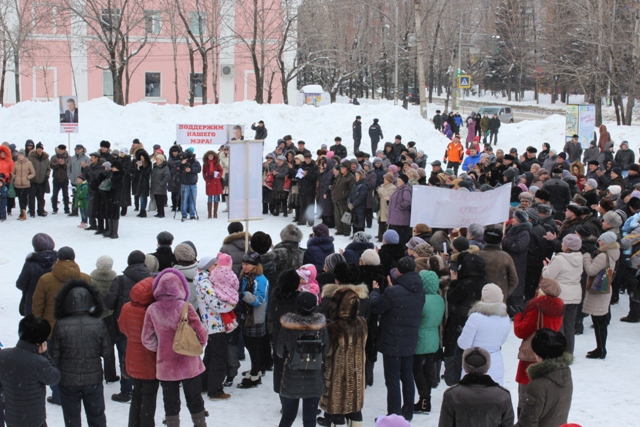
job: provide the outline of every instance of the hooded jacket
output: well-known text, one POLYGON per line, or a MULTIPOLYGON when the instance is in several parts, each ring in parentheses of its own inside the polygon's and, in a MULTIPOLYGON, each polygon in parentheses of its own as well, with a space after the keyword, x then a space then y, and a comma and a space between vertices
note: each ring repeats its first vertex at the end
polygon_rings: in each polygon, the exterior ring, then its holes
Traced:
POLYGON ((106 325, 101 319, 103 308, 102 300, 97 289, 83 280, 71 280, 64 285, 56 297, 55 302, 55 316, 58 320, 51 339, 51 355, 61 373, 60 385, 71 387, 81 387, 101 384, 103 380, 102 359, 114 357, 113 348, 106 325))
POLYGON ((236 275, 240 274, 242 259, 245 253, 245 244, 247 240, 246 234, 248 234, 248 240, 251 241, 251 234, 243 231, 243 232, 232 233, 223 239, 223 244, 219 252, 226 254, 231 256, 233 264, 232 265, 232 269, 236 275))
POLYGON ((441 348, 439 328, 443 320, 445 309, 445 304, 444 300, 439 294, 439 281, 437 275, 433 278, 434 273, 425 271, 420 274, 425 294, 425 302, 422 311, 420 321, 418 342, 415 354, 419 355, 436 353, 441 348))
POLYGON ((307 247, 303 257, 303 264, 313 264, 316 268, 317 271, 322 271, 324 267, 324 263, 327 256, 331 254, 335 253, 334 243, 334 238, 330 236, 325 237, 311 237, 307 242, 307 247))
POLYGON ((3 160, 0 156, 0 174, 5 174, 5 185, 9 185, 11 181, 11 176, 13 172, 14 166, 14 162, 12 158, 12 153, 10 149, 6 146, 0 145, 0 152, 5 153, 5 157, 3 160))
POLYGON ((49 154, 43 151, 41 155, 38 155, 35 149, 29 153, 28 158, 32 164, 36 175, 32 178, 32 182, 36 183, 41 184, 49 179, 51 169, 50 164, 49 154))
MULTIPOLYGON (((188 284, 181 272, 170 268, 161 272, 155 279, 152 286, 154 298, 157 300, 149 306, 146 313, 142 333, 142 344, 150 351, 157 352, 156 365, 156 377, 162 381, 179 381, 193 378, 204 372, 205 368, 200 356, 188 356, 179 354, 173 351, 173 343, 184 304, 189 299, 190 293, 188 284)), ((207 332, 194 308, 189 303, 188 308, 188 323, 194 330, 200 343, 204 347, 208 338, 207 332)))
POLYGON ((393 286, 386 288, 382 294, 379 289, 374 289, 370 295, 371 310, 380 316, 380 327, 377 345, 378 351, 385 355, 399 357, 414 356, 417 345, 421 313, 424 306, 425 296, 421 277, 415 272, 409 272, 398 277, 393 286))
POLYGON ((156 380, 156 353, 149 350, 142 345, 142 334, 146 312, 148 308, 155 300, 152 287, 154 278, 148 277, 138 283, 131 289, 130 296, 130 301, 123 306, 118 319, 119 330, 127 337, 127 346, 125 358, 125 362, 127 374, 136 379, 145 380, 156 380))
POLYGON ((57 253, 53 250, 46 250, 41 252, 35 252, 28 255, 21 272, 16 282, 16 287, 23 292, 22 306, 20 308, 20 313, 25 316, 32 314, 33 295, 36 289, 39 280, 45 274, 51 272, 53 266, 57 260, 57 253))
POLYGON ((31 162, 25 157, 21 161, 19 159, 15 161, 11 179, 14 183, 14 187, 20 189, 26 188, 30 188, 31 184, 31 180, 36 176, 35 170, 31 162))
POLYGON ((564 253, 558 253, 549 264, 543 268, 542 277, 556 280, 559 283, 562 290, 560 296, 565 305, 570 304, 580 304, 582 301, 581 277, 583 272, 583 258, 580 252, 564 253))

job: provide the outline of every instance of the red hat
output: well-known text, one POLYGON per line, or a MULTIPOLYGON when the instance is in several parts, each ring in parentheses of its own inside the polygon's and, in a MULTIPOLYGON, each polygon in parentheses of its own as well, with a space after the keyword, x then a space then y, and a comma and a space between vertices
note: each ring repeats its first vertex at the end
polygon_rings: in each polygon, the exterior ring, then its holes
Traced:
POLYGON ((475 136, 473 140, 474 142, 478 142, 480 139, 480 137, 479 136, 475 136))

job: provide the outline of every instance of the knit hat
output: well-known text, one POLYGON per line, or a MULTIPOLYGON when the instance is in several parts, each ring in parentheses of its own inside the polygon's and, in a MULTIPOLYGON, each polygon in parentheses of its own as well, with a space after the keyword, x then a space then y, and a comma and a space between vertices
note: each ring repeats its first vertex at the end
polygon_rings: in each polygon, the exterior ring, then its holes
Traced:
POLYGON ((111 151, 112 156, 116 157, 120 157, 120 151, 116 149, 115 149, 111 151))
POLYGON ((258 231, 251 236, 250 242, 251 248, 256 252, 261 255, 267 253, 271 249, 272 245, 272 240, 269 234, 267 234, 261 231, 258 231))
POLYGON ((416 264, 412 257, 402 257, 397 263, 397 269, 401 274, 405 274, 416 270, 416 264))
POLYGON ((298 314, 307 316, 312 314, 317 306, 317 297, 313 294, 309 292, 301 292, 296 299, 296 310, 298 314))
POLYGON ((69 247, 65 246, 65 247, 60 248, 57 253, 58 257, 58 260, 62 261, 67 260, 75 260, 75 253, 73 249, 69 247))
POLYGON ((366 243, 370 241, 371 237, 372 236, 366 233, 367 232, 359 231, 354 234, 353 238, 353 242, 355 242, 366 243))
POLYGON ((255 266, 259 264, 261 260, 260 255, 256 252, 249 252, 245 254, 244 255, 242 259, 242 263, 253 265, 255 266))
POLYGON ((295 159, 299 160, 300 162, 304 162, 304 156, 301 154, 299 154, 295 156, 295 159))
POLYGON ((157 258, 153 255, 150 254, 146 254, 144 263, 150 273, 157 273, 159 270, 159 262, 157 258))
POLYGON ((529 218, 528 219, 528 214, 523 210, 516 210, 513 214, 513 218, 515 218, 520 224, 527 223, 529 218))
POLYGON ((455 249, 459 252, 465 251, 469 249, 470 245, 468 239, 462 236, 460 236, 453 240, 452 244, 455 249))
POLYGON ((156 238, 159 245, 170 245, 173 243, 174 237, 171 233, 167 231, 163 231, 158 234, 156 238))
POLYGON ((54 250, 55 244, 52 238, 48 234, 44 233, 38 233, 33 236, 32 241, 32 245, 35 252, 42 252, 48 250, 54 250))
POLYGON ((619 195, 621 192, 621 187, 617 185, 612 185, 608 187, 608 191, 613 195, 619 195))
POLYGON ((398 244, 399 242, 399 237, 398 233, 394 230, 387 230, 383 235, 383 242, 387 244, 398 244))
POLYGON ((36 149, 44 149, 44 144, 43 146, 42 142, 38 142, 36 145, 36 149))
POLYGON ((484 242, 487 244, 500 244, 502 240, 503 234, 502 230, 498 228, 493 227, 485 229, 484 234, 484 242))
POLYGON ((33 314, 29 314, 19 322, 19 329, 18 331, 20 340, 21 340, 34 345, 39 345, 46 341, 51 331, 51 327, 48 321, 40 318, 36 318, 33 314))
POLYGON ((562 333, 553 331, 553 330, 546 328, 537 330, 531 342, 532 349, 536 355, 543 359, 558 358, 565 352, 567 345, 567 339, 562 333))
POLYGON ((622 171, 621 168, 617 167, 615 167, 610 171, 614 173, 615 173, 619 176, 622 175, 622 171))
POLYGON ((434 252, 433 247, 428 243, 424 243, 418 245, 413 249, 417 256, 417 257, 422 258, 427 258, 433 256, 434 252))
POLYGON ((338 253, 332 253, 325 258, 324 265, 326 271, 329 272, 334 272, 336 265, 340 263, 346 263, 346 260, 342 254, 338 253))
POLYGON ((529 217, 532 221, 537 222, 539 219, 538 211, 535 209, 533 208, 529 208, 525 211, 529 217))
POLYGON ((583 238, 588 237, 592 235, 592 232, 590 228, 582 224, 576 228, 576 232, 579 236, 583 238))
POLYGON ((413 250, 418 245, 426 243, 422 238, 413 236, 406 245, 406 247, 413 250))
POLYGON ((98 258, 96 262, 96 269, 102 271, 111 271, 114 263, 114 261, 111 257, 107 255, 103 255, 98 258))
POLYGON ((486 350, 479 347, 473 347, 465 350, 462 357, 463 370, 468 374, 472 374, 485 375, 488 371, 491 365, 491 356, 486 350))
POLYGON ((194 251, 192 247, 185 243, 181 243, 176 246, 174 253, 177 262, 191 262, 196 260, 196 256, 194 251))
POLYGON ((597 189, 598 185, 596 180, 592 178, 590 179, 588 179, 586 183, 588 185, 593 189, 597 189))
POLYGON ((562 243, 570 250, 575 252, 580 250, 582 246, 582 242, 579 236, 578 235, 574 233, 575 234, 569 234, 563 238, 562 243))
POLYGON ((380 265, 380 258, 377 252, 373 249, 366 249, 362 254, 360 258, 360 260, 363 265, 367 265, 374 266, 380 265))
POLYGON ((622 226, 623 222, 623 221, 619 214, 614 211, 609 211, 603 215, 602 219, 603 223, 605 222, 609 224, 610 226, 614 228, 618 228, 622 226))
POLYGON ((102 165, 105 170, 111 169, 111 165, 112 166, 110 162, 107 161, 102 164, 102 165))
POLYGON ((545 295, 552 297, 558 297, 561 293, 561 288, 559 284, 556 280, 548 278, 543 278, 539 284, 539 288, 543 291, 545 295))
POLYGON ((481 301, 487 303, 502 303, 504 298, 503 293, 500 287, 492 283, 490 283, 485 285, 482 289, 482 294, 481 301))
POLYGON ((228 232, 228 234, 232 234, 237 233, 244 231, 244 227, 243 227, 242 223, 238 222, 233 222, 229 224, 227 228, 228 232))
POLYGON ((217 258, 216 258, 212 256, 204 256, 199 262, 197 268, 202 271, 206 271, 217 262, 217 258))
POLYGON ((392 173, 389 172, 385 174, 383 178, 391 183, 395 182, 394 181, 395 175, 392 173))
POLYGON ((312 228, 313 232, 313 234, 317 237, 329 237, 329 230, 327 226, 323 223, 319 223, 312 228))
POLYGON ((378 417, 376 421, 376 427, 411 427, 411 424, 402 416, 394 414, 390 414, 392 415, 382 416, 378 417))
POLYGON ((610 244, 616 242, 617 240, 616 234, 610 231, 604 232, 606 233, 601 234, 598 240, 598 241, 602 241, 605 244, 610 244))
POLYGON ((136 264, 144 264, 146 257, 146 256, 143 252, 138 250, 133 250, 129 255, 127 261, 128 266, 130 266, 136 264))
POLYGON ((280 233, 280 237, 283 242, 288 242, 301 243, 303 236, 302 231, 298 227, 293 224, 289 224, 283 228, 280 233))
POLYGON ((231 256, 227 254, 223 253, 218 253, 216 259, 217 257, 218 267, 219 267, 231 269, 233 264, 233 261, 231 256))

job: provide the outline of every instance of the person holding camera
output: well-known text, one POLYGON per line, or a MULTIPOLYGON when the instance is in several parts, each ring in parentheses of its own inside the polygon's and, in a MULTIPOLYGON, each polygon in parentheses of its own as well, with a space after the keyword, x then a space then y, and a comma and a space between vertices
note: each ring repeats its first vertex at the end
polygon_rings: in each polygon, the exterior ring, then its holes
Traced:
POLYGON ((188 214, 191 220, 197 219, 196 209, 197 189, 198 176, 202 170, 201 165, 194 155, 194 149, 191 147, 184 151, 181 162, 176 166, 180 175, 181 191, 181 205, 182 221, 186 220, 188 214))

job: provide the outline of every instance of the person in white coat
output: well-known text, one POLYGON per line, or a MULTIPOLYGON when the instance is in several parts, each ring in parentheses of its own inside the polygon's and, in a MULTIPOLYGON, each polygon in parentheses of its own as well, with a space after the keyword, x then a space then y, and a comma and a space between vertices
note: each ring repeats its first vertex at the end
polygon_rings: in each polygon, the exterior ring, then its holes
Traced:
POLYGON ((488 351, 491 357, 491 364, 488 374, 495 382, 502 386, 504 382, 504 363, 501 348, 509 336, 511 325, 506 306, 503 302, 503 292, 496 284, 490 283, 483 287, 481 300, 472 307, 467 321, 457 342, 459 347, 463 350, 475 347, 479 347, 488 351))
POLYGON ((563 318, 563 324, 560 330, 564 334, 567 339, 567 352, 573 355, 575 339, 575 321, 580 303, 582 299, 581 277, 583 272, 583 257, 580 251, 582 246, 582 242, 580 236, 575 234, 568 234, 562 241, 562 252, 555 255, 552 260, 546 259, 542 273, 542 277, 556 280, 559 284, 561 289, 560 297, 563 301, 565 305, 565 310, 563 318))

